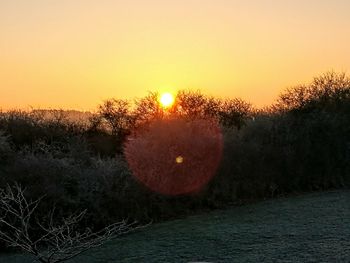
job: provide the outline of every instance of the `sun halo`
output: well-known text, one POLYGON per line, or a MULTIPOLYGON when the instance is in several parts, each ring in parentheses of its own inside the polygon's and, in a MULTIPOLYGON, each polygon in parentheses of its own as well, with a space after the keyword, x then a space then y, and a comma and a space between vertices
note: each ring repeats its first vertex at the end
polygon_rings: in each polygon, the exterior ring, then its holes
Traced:
POLYGON ((167 92, 162 94, 161 95, 159 99, 159 102, 163 108, 168 108, 173 105, 175 100, 173 95, 171 93, 167 92))

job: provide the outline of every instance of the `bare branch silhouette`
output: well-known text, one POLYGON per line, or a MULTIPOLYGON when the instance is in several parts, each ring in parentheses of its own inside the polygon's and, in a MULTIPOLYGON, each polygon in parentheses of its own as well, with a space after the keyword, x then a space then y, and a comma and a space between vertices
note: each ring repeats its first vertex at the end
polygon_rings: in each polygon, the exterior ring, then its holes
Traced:
POLYGON ((129 223, 125 220, 110 225, 99 231, 95 232, 88 228, 80 232, 78 227, 87 210, 76 213, 67 218, 63 218, 61 223, 58 224, 54 222, 54 209, 49 213, 49 217, 48 221, 35 219, 33 215, 41 199, 34 200, 28 200, 24 194, 25 190, 20 185, 16 184, 13 186, 8 186, 7 189, 0 189, 0 240, 4 241, 9 247, 18 247, 27 252, 35 256, 37 261, 45 263, 51 263, 62 262, 77 256, 90 249, 100 246, 104 243, 123 234, 124 234, 141 227, 136 225, 136 222, 129 223), (38 236, 33 234, 33 229, 39 229, 41 234, 38 236))

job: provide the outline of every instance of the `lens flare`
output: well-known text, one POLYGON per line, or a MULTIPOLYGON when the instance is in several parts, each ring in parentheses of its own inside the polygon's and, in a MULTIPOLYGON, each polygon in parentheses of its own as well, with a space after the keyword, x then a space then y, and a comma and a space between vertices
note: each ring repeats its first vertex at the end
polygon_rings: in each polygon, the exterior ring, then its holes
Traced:
POLYGON ((176 157, 175 161, 177 161, 175 162, 179 164, 183 163, 183 157, 182 156, 178 156, 179 157, 176 157))
POLYGON ((130 136, 124 146, 125 155, 130 168, 136 179, 153 191, 167 195, 177 195, 190 194, 198 192, 209 182, 214 175, 221 159, 223 144, 221 131, 217 122, 212 120, 164 119, 155 121, 148 126, 147 129, 141 129, 130 136))

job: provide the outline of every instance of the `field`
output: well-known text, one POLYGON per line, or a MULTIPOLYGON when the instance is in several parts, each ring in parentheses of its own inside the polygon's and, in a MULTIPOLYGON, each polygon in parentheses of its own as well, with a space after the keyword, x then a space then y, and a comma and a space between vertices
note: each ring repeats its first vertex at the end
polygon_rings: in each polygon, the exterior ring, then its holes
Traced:
MULTIPOLYGON (((315 193, 299 196, 264 201, 254 204, 217 211, 152 225, 149 227, 109 243, 101 248, 89 252, 70 262, 191 262, 195 261, 218 262, 347 262, 350 257, 350 191, 336 191, 323 193, 315 193)), ((0 262, 16 263, 33 262, 30 258, 20 255, 1 255, 0 262)))

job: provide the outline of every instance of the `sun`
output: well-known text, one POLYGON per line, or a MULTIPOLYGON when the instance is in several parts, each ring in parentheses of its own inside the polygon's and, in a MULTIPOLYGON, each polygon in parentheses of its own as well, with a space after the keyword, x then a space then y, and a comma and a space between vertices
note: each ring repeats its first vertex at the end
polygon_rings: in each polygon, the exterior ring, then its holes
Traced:
POLYGON ((172 104, 173 106, 174 100, 175 100, 173 95, 171 93, 165 92, 167 93, 164 93, 160 96, 159 101, 162 106, 162 107, 167 108, 171 106, 172 104))

